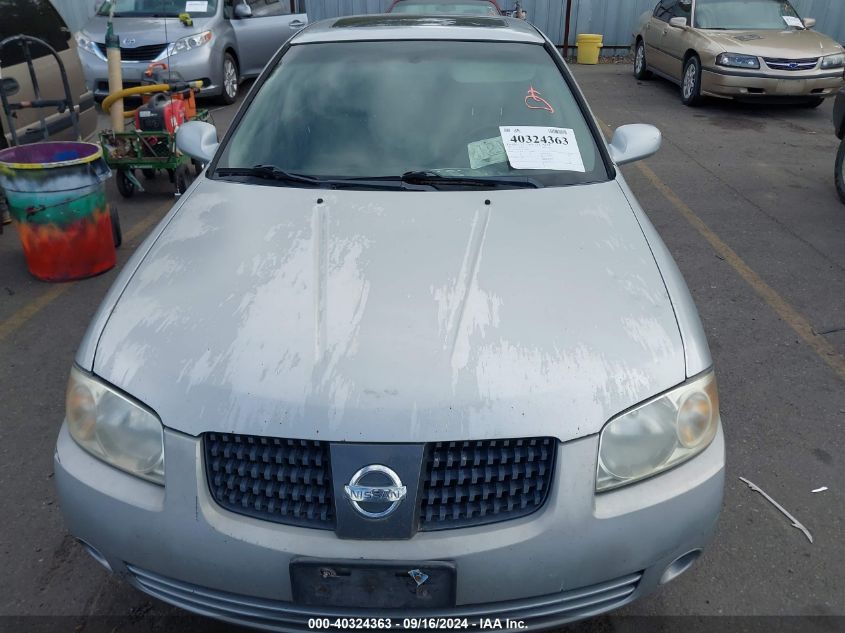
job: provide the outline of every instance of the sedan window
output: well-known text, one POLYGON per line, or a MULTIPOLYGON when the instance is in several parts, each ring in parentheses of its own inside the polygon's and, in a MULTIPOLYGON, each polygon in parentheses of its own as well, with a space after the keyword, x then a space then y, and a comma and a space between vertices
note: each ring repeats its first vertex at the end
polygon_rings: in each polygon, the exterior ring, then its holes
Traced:
POLYGON ((369 41, 295 45, 290 48, 260 88, 222 151, 215 178, 260 166, 264 183, 289 184, 306 177, 327 180, 393 178, 440 188, 446 178, 455 178, 455 185, 478 186, 477 179, 488 178, 501 184, 509 179, 536 186, 559 186, 608 180, 609 173, 583 112, 550 53, 539 44, 451 41, 369 41), (562 142, 534 128, 565 128, 576 167, 536 167, 544 142, 562 142), (504 144, 537 142, 524 150, 529 169, 514 169, 504 144), (509 134, 499 126, 519 131, 509 134))
POLYGON ((798 19, 799 15, 788 0, 698 0, 696 4, 695 17, 695 27, 706 29, 736 30, 753 29, 775 29, 784 30, 789 28, 788 21, 783 18, 791 18, 798 19))

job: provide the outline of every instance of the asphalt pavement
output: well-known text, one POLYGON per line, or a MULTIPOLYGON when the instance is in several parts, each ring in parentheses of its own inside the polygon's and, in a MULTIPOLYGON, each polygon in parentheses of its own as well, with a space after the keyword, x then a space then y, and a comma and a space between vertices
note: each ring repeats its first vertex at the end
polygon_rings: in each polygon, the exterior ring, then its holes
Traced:
MULTIPOLYGON (((626 123, 652 123, 664 132, 663 148, 654 158, 623 168, 624 175, 676 260, 698 305, 715 360, 728 453, 728 479, 724 508, 713 545, 691 570, 653 595, 613 614, 575 627, 585 631, 656 630, 654 616, 845 616, 845 469, 842 434, 845 423, 845 210, 833 188, 833 166, 837 143, 831 125, 831 102, 817 109, 711 101, 696 110, 681 106, 677 87, 659 79, 636 82, 627 63, 573 68, 596 116, 611 129, 626 123), (749 489, 738 477, 751 479, 806 526, 813 536, 813 544, 760 495, 749 489)), ((109 182, 109 197, 119 209, 125 237, 116 269, 90 280, 50 285, 29 277, 13 228, 0 237, 0 566, 0 630, 91 631, 225 631, 232 627, 186 614, 147 597, 106 574, 74 541, 64 528, 52 481, 53 444, 63 416, 64 388, 75 350, 97 306, 125 260, 175 201, 166 177, 143 183, 149 191, 124 201, 109 182)), ((750 620, 684 619, 685 631, 703 622, 722 630, 748 629, 750 620)), ((791 621, 797 628, 843 629, 844 619, 791 621)), ((215 124, 224 131, 235 112, 235 105, 214 111, 215 124)), ((774 618, 762 630, 776 630, 774 618)))

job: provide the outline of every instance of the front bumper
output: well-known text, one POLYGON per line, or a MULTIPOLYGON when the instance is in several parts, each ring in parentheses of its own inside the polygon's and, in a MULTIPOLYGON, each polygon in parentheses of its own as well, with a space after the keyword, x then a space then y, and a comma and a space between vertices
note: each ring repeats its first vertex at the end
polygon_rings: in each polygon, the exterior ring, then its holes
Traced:
POLYGON ((415 614, 298 606, 293 602, 288 563, 296 557, 342 562, 451 560, 457 570, 457 607, 446 613, 423 613, 416 616, 501 617, 523 620, 527 628, 547 628, 614 609, 654 590, 668 567, 683 555, 703 549, 711 538, 721 506, 724 482, 724 440, 721 429, 711 446, 695 459, 652 479, 599 495, 593 493, 598 439, 593 436, 559 445, 556 471, 549 497, 541 510, 521 519, 478 527, 419 533, 409 540, 353 541, 339 539, 334 532, 281 525, 230 513, 212 501, 205 478, 200 439, 169 431, 165 431, 166 489, 115 470, 79 448, 63 425, 56 447, 55 478, 63 513, 70 531, 94 551, 111 570, 145 592, 191 611, 238 623, 280 630, 306 630, 309 618, 334 616, 391 617, 396 621, 415 614))
POLYGON ((819 71, 780 72, 768 70, 764 72, 758 71, 745 71, 733 69, 706 68, 702 69, 701 88, 703 94, 720 97, 747 98, 824 98, 833 96, 845 83, 842 69, 819 71))
MULTIPOLYGON (((216 96, 222 93, 222 58, 211 46, 204 46, 197 49, 159 60, 154 63, 167 62, 170 68, 181 75, 185 81, 203 80, 203 86, 199 94, 203 96, 216 96)), ((87 84, 97 100, 100 101, 109 95, 108 82, 108 64, 104 58, 87 50, 80 49, 79 54, 87 84)), ((123 61, 121 65, 123 83, 124 87, 133 87, 141 84, 144 79, 144 73, 152 61, 123 61)))

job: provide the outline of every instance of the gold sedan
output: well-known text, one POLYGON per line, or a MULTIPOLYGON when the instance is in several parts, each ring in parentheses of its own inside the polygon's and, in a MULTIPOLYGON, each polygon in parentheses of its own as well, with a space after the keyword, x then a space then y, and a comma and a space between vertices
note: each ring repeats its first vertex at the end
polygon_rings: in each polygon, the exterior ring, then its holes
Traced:
POLYGON ((661 0, 653 11, 642 14, 635 37, 634 75, 639 79, 646 79, 654 73, 680 85, 682 102, 690 106, 698 105, 705 95, 748 100, 761 98, 800 101, 812 107, 818 106, 845 84, 845 48, 830 38, 812 30, 816 20, 800 17, 788 0, 661 0))

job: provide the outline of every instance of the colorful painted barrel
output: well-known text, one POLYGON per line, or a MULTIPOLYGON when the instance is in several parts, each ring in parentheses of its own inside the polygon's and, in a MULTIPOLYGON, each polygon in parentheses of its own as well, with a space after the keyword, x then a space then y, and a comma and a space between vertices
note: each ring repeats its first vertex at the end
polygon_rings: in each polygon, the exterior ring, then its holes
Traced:
POLYGON ((44 142, 15 147, 0 151, 0 185, 5 191, 12 218, 18 230, 29 270, 37 278, 50 281, 59 281, 83 278, 101 273, 115 266, 116 257, 110 212, 106 199, 104 182, 111 175, 99 145, 80 142, 44 142))

